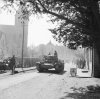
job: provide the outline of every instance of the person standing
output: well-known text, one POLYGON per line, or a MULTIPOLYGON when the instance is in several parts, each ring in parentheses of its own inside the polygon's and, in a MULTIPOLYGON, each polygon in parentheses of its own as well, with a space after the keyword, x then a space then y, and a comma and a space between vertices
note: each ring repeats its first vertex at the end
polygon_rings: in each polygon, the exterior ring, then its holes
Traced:
POLYGON ((12 74, 14 74, 15 68, 15 55, 13 55, 13 56, 10 60, 10 67, 12 71, 12 74))

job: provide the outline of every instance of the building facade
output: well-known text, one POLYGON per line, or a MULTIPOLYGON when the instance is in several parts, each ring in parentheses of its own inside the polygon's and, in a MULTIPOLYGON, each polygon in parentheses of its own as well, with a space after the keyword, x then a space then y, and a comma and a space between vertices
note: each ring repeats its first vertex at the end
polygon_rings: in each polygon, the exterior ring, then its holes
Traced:
POLYGON ((0 25, 0 59, 5 57, 9 57, 13 55, 18 56, 16 57, 21 57, 22 53, 22 47, 23 33, 24 31, 24 53, 23 53, 25 57, 27 54, 27 45, 28 31, 28 21, 26 20, 23 22, 25 23, 24 26, 20 17, 21 13, 19 9, 15 15, 15 25, 0 25))

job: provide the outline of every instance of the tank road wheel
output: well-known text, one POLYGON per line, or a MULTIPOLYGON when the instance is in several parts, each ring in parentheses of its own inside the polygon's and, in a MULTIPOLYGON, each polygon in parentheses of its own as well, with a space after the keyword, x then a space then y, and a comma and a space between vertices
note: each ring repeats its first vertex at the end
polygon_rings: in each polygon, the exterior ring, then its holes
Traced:
POLYGON ((57 64, 55 67, 56 72, 59 73, 63 71, 64 71, 64 65, 62 64, 57 64))
POLYGON ((36 67, 39 72, 43 72, 43 69, 39 66, 41 65, 37 65, 36 67))

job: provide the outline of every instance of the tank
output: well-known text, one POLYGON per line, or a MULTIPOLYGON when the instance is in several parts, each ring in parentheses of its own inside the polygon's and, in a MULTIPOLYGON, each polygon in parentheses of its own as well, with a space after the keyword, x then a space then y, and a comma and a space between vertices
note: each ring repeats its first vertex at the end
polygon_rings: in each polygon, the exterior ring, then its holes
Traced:
POLYGON ((44 56, 42 60, 36 63, 36 67, 39 72, 43 72, 45 70, 53 69, 54 68, 56 72, 60 73, 60 72, 64 71, 64 61, 63 60, 59 60, 57 56, 53 55, 46 55, 48 56, 44 56))

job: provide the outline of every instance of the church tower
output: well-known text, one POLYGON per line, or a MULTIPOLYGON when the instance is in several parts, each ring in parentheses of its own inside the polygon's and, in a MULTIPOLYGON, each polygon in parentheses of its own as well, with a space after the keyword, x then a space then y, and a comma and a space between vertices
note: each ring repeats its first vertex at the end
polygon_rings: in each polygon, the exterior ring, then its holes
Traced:
POLYGON ((23 21, 25 22, 24 26, 20 17, 21 15, 21 10, 19 9, 15 15, 15 25, 0 25, 0 34, 2 34, 2 37, 0 39, 0 43, 0 47, 3 48, 2 51, 0 51, 0 53, 3 51, 3 55, 6 56, 12 56, 13 54, 17 57, 21 57, 22 53, 22 47, 23 33, 24 31, 24 51, 23 55, 24 57, 27 56, 27 45, 28 31, 28 22, 27 20, 23 21), (2 41, 6 42, 3 44, 1 44, 2 43, 1 40, 2 41), (6 47, 2 47, 2 46, 6 46, 6 47), (5 50, 5 52, 4 52, 3 50, 5 50))

